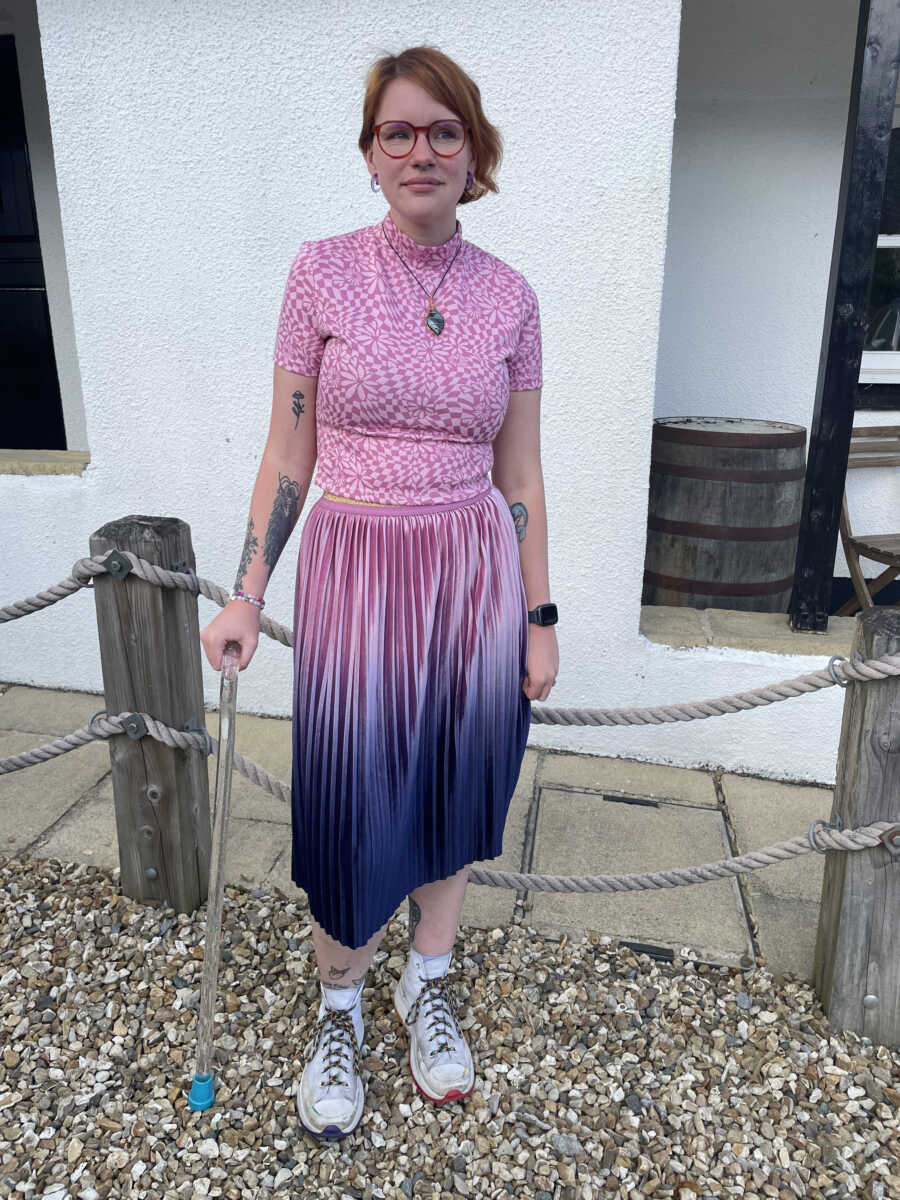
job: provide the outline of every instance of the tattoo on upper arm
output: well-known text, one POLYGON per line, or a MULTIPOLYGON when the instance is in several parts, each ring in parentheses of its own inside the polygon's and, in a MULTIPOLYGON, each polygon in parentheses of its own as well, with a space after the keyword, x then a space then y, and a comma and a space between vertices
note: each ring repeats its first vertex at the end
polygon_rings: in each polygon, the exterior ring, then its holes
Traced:
POLYGON ((291 532, 298 514, 297 510, 301 489, 300 484, 279 472, 277 491, 268 523, 263 550, 263 557, 271 572, 274 568, 291 532))
POLYGON ((516 502, 510 505, 510 510, 513 516, 516 529, 517 538, 520 543, 524 540, 528 518, 527 510, 524 504, 520 502, 516 502))
POLYGON ((254 523, 251 516, 248 520, 244 546, 234 586, 236 591, 242 589, 245 576, 254 554, 258 548, 258 540, 254 533, 254 523))
POLYGON ((417 902, 411 897, 408 897, 409 905, 409 944, 412 945, 416 930, 421 919, 421 909, 417 902))
POLYGON ((300 403, 304 398, 304 393, 297 391, 292 394, 292 412, 295 416, 295 431, 299 421, 299 417, 304 411, 304 406, 300 403))

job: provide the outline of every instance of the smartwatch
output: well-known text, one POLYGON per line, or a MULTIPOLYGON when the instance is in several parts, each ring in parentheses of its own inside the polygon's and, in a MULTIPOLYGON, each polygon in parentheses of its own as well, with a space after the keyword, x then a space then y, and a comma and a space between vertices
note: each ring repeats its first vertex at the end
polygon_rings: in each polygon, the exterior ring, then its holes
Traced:
POLYGON ((533 609, 528 611, 528 621, 537 625, 544 626, 556 624, 558 620, 557 604, 548 602, 540 604, 533 609))

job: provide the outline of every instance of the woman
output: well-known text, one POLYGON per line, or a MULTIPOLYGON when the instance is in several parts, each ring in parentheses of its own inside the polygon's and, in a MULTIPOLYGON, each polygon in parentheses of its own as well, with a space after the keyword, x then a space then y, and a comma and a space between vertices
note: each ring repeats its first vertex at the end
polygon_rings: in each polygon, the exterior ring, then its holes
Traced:
POLYGON ((209 661, 219 671, 225 641, 240 641, 242 670, 255 652, 264 588, 302 509, 312 479, 325 490, 303 525, 296 576, 292 780, 292 879, 308 893, 321 991, 318 1021, 306 1048, 297 1101, 302 1125, 319 1137, 340 1137, 354 1129, 363 1110, 361 991, 369 967, 394 910, 408 895, 410 954, 393 999, 409 1032, 411 1074, 422 1095, 438 1104, 470 1094, 476 1076, 447 975, 471 862, 500 856, 508 807, 524 755, 532 700, 546 700, 559 668, 549 591, 545 502, 539 448, 541 345, 537 297, 520 273, 463 239, 455 208, 498 189, 492 177, 500 158, 500 135, 483 114, 478 87, 450 58, 425 45, 374 62, 367 79, 360 144, 372 181, 391 206, 383 219, 360 230, 302 244, 289 271, 276 337, 272 422, 251 501, 246 537, 232 599, 201 636, 209 661))

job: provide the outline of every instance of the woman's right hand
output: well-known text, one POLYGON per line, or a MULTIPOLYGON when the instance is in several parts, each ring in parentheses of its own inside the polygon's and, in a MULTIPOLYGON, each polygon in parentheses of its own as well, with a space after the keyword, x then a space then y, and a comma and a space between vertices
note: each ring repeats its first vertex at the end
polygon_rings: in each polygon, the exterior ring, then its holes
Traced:
POLYGON ((220 613, 200 632, 200 639, 210 665, 217 671, 221 671, 224 648, 228 641, 239 642, 241 649, 239 669, 244 671, 256 650, 259 638, 260 611, 258 607, 238 598, 227 603, 220 613))

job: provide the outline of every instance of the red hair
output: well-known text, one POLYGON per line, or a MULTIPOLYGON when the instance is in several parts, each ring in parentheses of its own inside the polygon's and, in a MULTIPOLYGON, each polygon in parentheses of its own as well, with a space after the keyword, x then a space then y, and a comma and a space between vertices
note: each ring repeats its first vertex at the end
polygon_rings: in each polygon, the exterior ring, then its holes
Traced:
POLYGON ((499 192, 494 176, 502 156, 502 138, 499 130, 486 119, 482 108, 480 90, 470 76, 449 57, 434 47, 423 45, 406 49, 398 55, 385 55, 372 64, 366 78, 362 128, 358 145, 364 155, 373 144, 375 118, 384 90, 391 81, 398 78, 411 79, 436 100, 457 114, 467 128, 467 134, 474 157, 473 188, 460 197, 461 204, 477 200, 488 192, 499 192))

